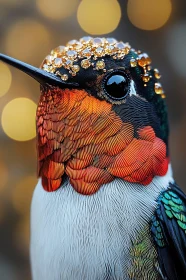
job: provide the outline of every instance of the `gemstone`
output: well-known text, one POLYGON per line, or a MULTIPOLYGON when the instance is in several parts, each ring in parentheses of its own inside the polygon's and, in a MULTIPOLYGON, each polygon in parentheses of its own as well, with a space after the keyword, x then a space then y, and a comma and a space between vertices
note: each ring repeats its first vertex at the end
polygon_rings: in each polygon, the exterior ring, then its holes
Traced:
POLYGON ((145 82, 149 82, 150 78, 151 77, 147 74, 145 74, 142 76, 142 80, 145 82))
POLYGON ((96 68, 97 70, 104 69, 105 65, 105 62, 103 61, 97 61, 96 64, 96 68))
POLYGON ((54 62, 55 66, 59 67, 62 66, 63 63, 61 58, 56 58, 54 62))
POLYGON ((124 49, 126 45, 126 44, 123 43, 123 42, 119 42, 115 44, 115 47, 120 51, 124 49))
POLYGON ((154 89, 156 94, 164 94, 164 92, 161 84, 159 83, 155 83, 154 89))
POLYGON ((142 67, 146 66, 147 65, 151 64, 151 60, 147 54, 145 53, 141 54, 140 54, 138 58, 138 65, 142 67))
POLYGON ((82 51, 82 55, 85 57, 90 58, 92 54, 90 49, 88 48, 87 48, 82 51))
POLYGON ((106 38, 106 41, 111 45, 113 45, 117 43, 117 40, 113 38, 106 38))
POLYGON ((69 46, 74 46, 79 42, 76 40, 70 40, 67 44, 67 46, 71 45, 69 46))
POLYGON ((106 45, 105 52, 105 53, 111 55, 115 53, 115 47, 112 45, 108 45, 107 47, 106 45))
POLYGON ((48 55, 45 59, 45 60, 48 65, 52 64, 52 63, 54 59, 54 57, 50 55, 48 55))
POLYGON ((71 67, 72 71, 76 73, 80 71, 80 66, 78 65, 74 65, 71 67))
POLYGON ((97 38, 92 39, 91 41, 93 45, 98 46, 103 44, 104 42, 102 38, 97 37, 97 38))
POLYGON ((46 64, 45 64, 42 66, 43 70, 44 70, 48 72, 49 72, 49 66, 46 64))
POLYGON ((91 65, 90 61, 87 59, 85 59, 81 61, 81 67, 85 69, 89 68, 91 65))
POLYGON ((147 70, 149 71, 153 68, 150 66, 151 65, 147 66, 147 70))
POLYGON ((60 54, 61 55, 65 53, 66 49, 66 47, 64 46, 58 46, 58 47, 53 50, 52 50, 51 54, 60 54))
POLYGON ((81 44, 82 43, 86 43, 86 44, 90 42, 92 38, 93 37, 87 36, 83 37, 80 39, 81 44))
POLYGON ((102 47, 98 47, 95 51, 95 55, 100 57, 103 56, 104 52, 104 49, 102 47))
POLYGON ((80 42, 78 42, 75 47, 75 48, 77 51, 81 49, 83 46, 80 42))
POLYGON ((126 44, 124 50, 123 49, 124 54, 128 54, 131 48, 130 45, 126 44))
POLYGON ((134 58, 130 60, 130 63, 131 67, 136 67, 137 65, 137 63, 136 58, 135 60, 134 58))
POLYGON ((63 74, 62 73, 61 78, 63 81, 67 81, 68 79, 68 75, 67 74, 63 74))
POLYGON ((154 75, 156 79, 160 79, 161 77, 161 76, 158 69, 154 69, 154 75))
POLYGON ((68 59, 67 59, 65 63, 65 68, 69 69, 72 65, 73 64, 72 60, 68 59))
POLYGON ((77 56, 77 52, 73 50, 68 50, 70 51, 66 51, 68 52, 66 53, 69 58, 71 58, 75 59, 77 56))

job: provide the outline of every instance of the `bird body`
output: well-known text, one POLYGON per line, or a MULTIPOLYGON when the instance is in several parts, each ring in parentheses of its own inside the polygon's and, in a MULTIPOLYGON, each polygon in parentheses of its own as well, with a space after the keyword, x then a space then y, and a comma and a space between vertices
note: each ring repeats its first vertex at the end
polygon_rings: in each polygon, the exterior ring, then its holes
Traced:
POLYGON ((158 70, 151 67, 151 60, 147 54, 134 49, 127 43, 119 42, 112 38, 98 38, 84 37, 79 40, 72 40, 65 46, 56 47, 44 60, 40 69, 1 54, 0 59, 25 72, 41 83, 41 94, 36 114, 38 163, 38 174, 40 178, 33 195, 31 211, 31 263, 33 280, 104 279, 128 280, 145 279, 182 280, 186 279, 186 197, 176 184, 172 176, 168 144, 169 133, 165 94, 159 80, 161 76, 158 70))
POLYGON ((33 279, 37 280, 41 279, 52 280, 64 279, 68 280, 95 279, 162 279, 157 275, 159 274, 155 267, 158 263, 156 250, 151 239, 149 226, 154 212, 157 205, 156 200, 160 192, 168 188, 169 182, 173 182, 171 167, 170 165, 166 175, 161 177, 157 175, 147 187, 141 188, 139 184, 135 184, 118 179, 101 187, 99 191, 90 196, 83 196, 74 190, 67 179, 64 183, 63 188, 51 193, 44 191, 40 179, 34 191, 31 210, 31 258, 33 279), (144 249, 135 257, 134 251, 139 249, 137 244, 138 240, 143 232, 143 239, 139 241, 144 244, 144 249), (136 278, 138 274, 141 278, 136 278))

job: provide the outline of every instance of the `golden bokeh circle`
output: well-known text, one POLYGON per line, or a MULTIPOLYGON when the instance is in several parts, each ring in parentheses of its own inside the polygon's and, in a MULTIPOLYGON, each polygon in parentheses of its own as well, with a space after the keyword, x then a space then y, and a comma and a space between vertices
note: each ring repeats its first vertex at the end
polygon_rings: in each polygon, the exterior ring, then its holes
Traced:
POLYGON ((145 30, 154 30, 162 27, 168 20, 171 14, 172 9, 172 5, 170 0, 158 0, 154 1, 144 0, 128 0, 127 11, 129 20, 130 20, 132 24, 138 28, 145 30))
POLYGON ((119 2, 116 0, 82 0, 79 5, 77 12, 77 18, 80 25, 83 30, 90 34, 94 35, 98 35, 110 33, 116 29, 120 21, 121 17, 121 10, 119 2))
POLYGON ((77 0, 51 0, 53 1, 45 0, 37 0, 36 3, 36 5, 40 13, 46 17, 53 20, 59 20, 64 19, 70 16, 76 11, 79 1, 77 0))
POLYGON ((50 34, 44 25, 38 21, 32 19, 26 18, 18 21, 13 25, 10 26, 6 33, 5 42, 5 47, 6 51, 9 55, 32 64, 39 61, 43 59, 43 54, 48 52, 50 50, 51 46, 50 34))
POLYGON ((5 64, 1 62, 0 63, 0 97, 6 94, 8 91, 11 85, 12 77, 11 72, 8 66, 5 64))
POLYGON ((37 105, 31 100, 27 98, 16 98, 7 103, 3 109, 1 120, 3 129, 6 134, 11 138, 18 141, 25 141, 30 140, 34 138, 36 134, 35 122, 35 118, 37 105))

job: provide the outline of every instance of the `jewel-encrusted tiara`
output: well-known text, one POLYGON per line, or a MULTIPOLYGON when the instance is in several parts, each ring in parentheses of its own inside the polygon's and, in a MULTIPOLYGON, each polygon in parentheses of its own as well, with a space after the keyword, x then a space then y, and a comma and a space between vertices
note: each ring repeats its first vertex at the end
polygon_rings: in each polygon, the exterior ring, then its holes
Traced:
MULTIPOLYGON (((121 60, 128 54, 132 47, 127 43, 120 42, 113 38, 94 38, 87 36, 88 37, 83 37, 79 40, 72 40, 67 43, 66 46, 59 46, 51 51, 51 52, 44 60, 41 65, 41 68, 46 71, 54 74, 60 76, 62 80, 67 81, 70 74, 72 77, 77 75, 81 68, 86 69, 92 66, 94 70, 101 70, 104 72, 106 72, 104 57, 109 56, 115 59, 121 60), (62 67, 67 70, 69 74, 62 74, 57 70, 62 67)), ((142 79, 144 83, 144 86, 146 86, 152 76, 149 75, 149 71, 151 70, 151 60, 147 54, 140 51, 136 51, 132 49, 138 56, 137 58, 131 58, 130 63, 131 67, 139 66, 143 68, 144 72, 142 79)), ((156 94, 160 94, 163 98, 165 97, 163 89, 160 83, 155 83, 154 87, 156 94)), ((156 79, 160 79, 160 75, 158 70, 154 68, 154 74, 156 79)))

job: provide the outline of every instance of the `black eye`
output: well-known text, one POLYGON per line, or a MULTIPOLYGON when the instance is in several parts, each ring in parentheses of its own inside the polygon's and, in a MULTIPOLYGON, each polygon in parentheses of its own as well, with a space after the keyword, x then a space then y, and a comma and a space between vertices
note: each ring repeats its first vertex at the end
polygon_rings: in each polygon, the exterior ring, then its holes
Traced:
POLYGON ((121 72, 115 72, 110 75, 104 80, 104 90, 107 95, 113 99, 118 100, 125 98, 128 94, 130 89, 130 80, 128 76, 125 73, 121 72))

